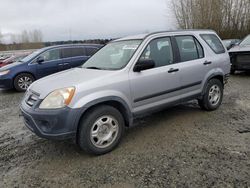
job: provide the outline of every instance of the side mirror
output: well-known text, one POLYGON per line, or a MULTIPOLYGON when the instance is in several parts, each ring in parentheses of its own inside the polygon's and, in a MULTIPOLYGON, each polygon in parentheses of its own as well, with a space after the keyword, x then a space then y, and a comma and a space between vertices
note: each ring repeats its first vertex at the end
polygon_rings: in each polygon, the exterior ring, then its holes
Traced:
POLYGON ((150 69, 155 67, 155 63, 154 60, 150 59, 142 59, 144 60, 139 60, 136 64, 133 70, 135 71, 133 72, 140 72, 144 70, 150 69))
POLYGON ((37 63, 40 64, 45 61, 43 57, 39 56, 36 60, 37 63))

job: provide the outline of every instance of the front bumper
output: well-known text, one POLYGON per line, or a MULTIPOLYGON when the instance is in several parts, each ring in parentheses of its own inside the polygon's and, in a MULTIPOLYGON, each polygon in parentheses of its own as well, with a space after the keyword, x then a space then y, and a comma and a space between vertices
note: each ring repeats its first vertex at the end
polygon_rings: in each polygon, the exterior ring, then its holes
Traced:
POLYGON ((235 53, 230 53, 230 57, 233 71, 234 70, 248 70, 246 71, 250 70, 250 52, 233 52, 235 53))
POLYGON ((13 84, 12 79, 8 79, 2 78, 1 77, 0 75, 0 88, 11 89, 13 88, 13 84))
POLYGON ((26 104, 25 100, 23 100, 20 107, 21 111, 21 114, 23 117, 25 125, 33 132, 40 137, 48 139, 62 140, 66 139, 73 138, 76 136, 78 122, 79 122, 81 115, 81 110, 79 109, 73 109, 66 107, 62 109, 50 110, 40 110, 39 108, 31 107, 26 104))

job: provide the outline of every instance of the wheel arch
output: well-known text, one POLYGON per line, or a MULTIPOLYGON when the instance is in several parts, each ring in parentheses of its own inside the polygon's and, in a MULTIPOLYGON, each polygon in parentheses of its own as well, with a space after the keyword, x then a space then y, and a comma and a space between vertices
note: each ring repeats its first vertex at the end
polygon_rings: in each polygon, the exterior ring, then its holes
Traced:
POLYGON ((224 77, 222 73, 214 73, 212 74, 207 78, 202 91, 202 95, 204 95, 206 90, 207 84, 211 79, 216 79, 220 80, 224 88, 224 77))
POLYGON ((12 84, 14 88, 14 82, 17 76, 19 76, 21 74, 29 74, 33 76, 34 80, 36 80, 36 76, 32 73, 28 71, 23 71, 25 72, 20 72, 16 73, 14 77, 13 76, 12 84))
POLYGON ((14 77, 13 76, 14 79, 13 80, 14 82, 15 78, 21 74, 28 74, 32 75, 35 80, 36 80, 36 76, 32 73, 28 71, 23 71, 25 72, 20 72, 16 73, 14 77))
POLYGON ((131 112, 128 106, 124 100, 118 97, 113 96, 110 97, 106 97, 92 101, 86 104, 82 109, 77 119, 76 124, 76 131, 78 135, 79 128, 80 123, 86 114, 87 113, 92 109, 98 107, 96 106, 104 105, 108 105, 113 107, 117 109, 121 113, 124 118, 126 128, 132 126, 133 122, 133 117, 131 112))

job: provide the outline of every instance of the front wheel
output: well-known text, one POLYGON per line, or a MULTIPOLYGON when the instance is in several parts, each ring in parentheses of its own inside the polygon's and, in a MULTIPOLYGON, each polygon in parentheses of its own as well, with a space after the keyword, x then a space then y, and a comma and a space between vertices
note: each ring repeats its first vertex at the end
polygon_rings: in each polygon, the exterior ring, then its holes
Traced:
POLYGON ((30 85, 34 82, 35 79, 34 78, 31 74, 26 73, 23 73, 19 74, 19 75, 15 77, 14 82, 14 87, 17 91, 22 92, 26 91, 30 85))
POLYGON ((92 109, 85 115, 80 123, 79 127, 78 138, 78 143, 79 147, 87 152, 92 154, 99 155, 107 153, 111 151, 118 145, 121 140, 122 136, 124 132, 124 119, 120 112, 116 108, 105 105, 101 105, 103 106, 98 106, 92 109))
POLYGON ((201 108, 208 111, 212 111, 218 109, 222 102, 223 96, 223 85, 221 81, 217 79, 211 79, 207 84, 206 88, 205 93, 202 98, 203 99, 199 99, 198 102, 201 108))

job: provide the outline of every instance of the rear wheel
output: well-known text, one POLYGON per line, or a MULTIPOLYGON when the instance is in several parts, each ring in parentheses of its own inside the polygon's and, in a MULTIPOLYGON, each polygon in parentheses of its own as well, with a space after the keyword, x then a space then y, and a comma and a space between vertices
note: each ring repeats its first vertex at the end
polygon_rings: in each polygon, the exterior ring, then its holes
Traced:
POLYGON ((208 111, 212 111, 217 109, 221 105, 223 96, 223 85, 221 81, 217 79, 211 79, 207 84, 205 93, 202 98, 203 99, 199 99, 198 102, 201 108, 208 111))
POLYGON ((26 73, 23 73, 19 74, 19 75, 15 77, 14 82, 14 87, 17 91, 22 92, 26 91, 30 85, 34 82, 35 79, 34 78, 31 74, 26 73))
POLYGON ((118 145, 121 140, 122 136, 124 132, 124 120, 121 114, 118 110, 113 107, 105 105, 101 105, 103 106, 98 106, 89 111, 83 118, 80 124, 78 135, 78 143, 79 147, 87 152, 92 154, 99 155, 107 153, 111 151, 118 145))

